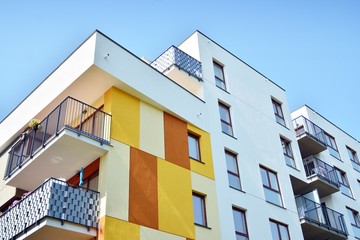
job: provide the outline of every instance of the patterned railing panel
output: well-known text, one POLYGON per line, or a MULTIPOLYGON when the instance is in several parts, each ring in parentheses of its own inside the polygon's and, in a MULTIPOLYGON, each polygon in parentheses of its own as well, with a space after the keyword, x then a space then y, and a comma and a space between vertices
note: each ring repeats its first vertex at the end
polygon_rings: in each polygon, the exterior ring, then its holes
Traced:
POLYGON ((343 214, 342 214, 320 204, 313 201, 302 196, 296 197, 296 202, 299 218, 309 221, 333 231, 346 236, 348 235, 345 223, 343 214))
POLYGON ((202 67, 201 62, 195 59, 176 47, 172 46, 149 65, 156 69, 162 73, 167 70, 174 65, 181 69, 185 71, 199 80, 202 80, 202 67))
POLYGON ((0 216, 0 232, 1 240, 9 240, 24 232, 30 227, 37 223, 45 217, 51 217, 57 219, 82 225, 86 227, 94 228, 98 228, 99 198, 99 193, 88 189, 72 186, 65 182, 51 178, 44 183, 0 216))
POLYGON ((7 168, 5 175, 5 180, 40 150, 43 148, 52 140, 64 129, 69 129, 81 135, 84 135, 95 140, 100 142, 102 144, 110 144, 111 115, 75 99, 70 97, 68 97, 59 105, 36 127, 26 134, 24 134, 22 139, 14 145, 10 151, 7 168))

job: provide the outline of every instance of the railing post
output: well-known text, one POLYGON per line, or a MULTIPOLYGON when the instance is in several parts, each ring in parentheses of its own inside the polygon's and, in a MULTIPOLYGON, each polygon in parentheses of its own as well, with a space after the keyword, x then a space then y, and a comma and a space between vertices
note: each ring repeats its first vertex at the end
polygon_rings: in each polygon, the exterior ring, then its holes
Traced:
POLYGON ((42 147, 46 146, 45 145, 45 140, 48 124, 48 120, 49 116, 47 116, 46 119, 44 131, 42 139, 42 147))
POLYGON ((82 119, 83 115, 82 117, 84 110, 84 103, 81 103, 81 107, 80 118, 79 131, 78 135, 80 135, 80 133, 82 130, 82 119))
POLYGON ((55 131, 56 135, 57 136, 59 132, 59 124, 61 112, 61 108, 62 104, 63 103, 66 101, 63 102, 60 104, 58 110, 59 108, 58 116, 57 117, 56 132, 55 131))

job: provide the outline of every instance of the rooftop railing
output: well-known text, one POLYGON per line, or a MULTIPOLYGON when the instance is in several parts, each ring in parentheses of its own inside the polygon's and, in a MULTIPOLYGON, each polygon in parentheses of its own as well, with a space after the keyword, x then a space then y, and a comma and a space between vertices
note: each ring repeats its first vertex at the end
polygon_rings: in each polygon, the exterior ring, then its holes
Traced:
POLYGON ((296 132, 296 136, 299 137, 306 135, 310 136, 319 142, 326 146, 327 145, 326 143, 324 130, 308 119, 303 116, 300 116, 293 120, 293 125, 296 132))
POLYGON ((316 176, 338 187, 340 187, 338 178, 335 169, 330 165, 315 157, 312 156, 302 160, 304 161, 303 162, 305 171, 307 177, 316 176))
POLYGON ((69 184, 58 179, 50 178, 15 204, 0 216, 0 240, 7 240, 14 239, 19 235, 25 232, 30 228, 39 224, 42 219, 49 217, 63 221, 79 224, 88 228, 98 228, 99 198, 99 192, 69 184))
POLYGON ((95 140, 102 144, 110 144, 111 115, 75 99, 68 96, 64 101, 57 106, 46 118, 28 132, 23 134, 22 138, 11 148, 8 161, 7 169, 5 173, 5 179, 6 179, 43 148, 65 129, 71 130, 79 135, 83 135, 95 140))
POLYGON ((343 214, 340 213, 322 205, 302 196, 298 196, 300 197, 296 197, 296 201, 298 213, 300 220, 306 220, 320 226, 328 229, 335 232, 346 236, 348 235, 345 223, 343 214))
POLYGON ((168 70, 173 66, 175 66, 185 71, 190 75, 196 78, 200 81, 202 81, 202 67, 201 62, 195 59, 181 50, 174 46, 172 46, 167 50, 150 64, 153 68, 157 69, 159 72, 163 73, 167 70, 168 70))

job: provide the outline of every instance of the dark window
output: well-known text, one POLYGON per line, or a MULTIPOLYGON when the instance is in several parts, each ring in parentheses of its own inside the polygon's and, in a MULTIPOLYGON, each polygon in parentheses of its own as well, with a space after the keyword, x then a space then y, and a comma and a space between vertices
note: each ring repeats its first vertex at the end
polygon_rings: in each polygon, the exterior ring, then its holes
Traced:
POLYGON ((236 240, 248 240, 249 238, 248 232, 247 229, 247 224, 246 220, 245 211, 235 208, 233 208, 233 214, 235 229, 236 240))
POLYGON ((233 132, 230 113, 230 108, 222 103, 219 102, 219 109, 221 122, 222 132, 223 132, 231 136, 233 136, 233 132))
POLYGON ((194 215, 194 223, 201 226, 207 226, 206 212, 205 201, 205 196, 195 193, 193 193, 192 197, 193 201, 194 215))
POLYGON ((344 194, 352 198, 353 197, 351 189, 347 178, 346 173, 341 170, 337 169, 335 169, 338 179, 340 186, 340 191, 344 194))
POLYGON ((224 90, 226 90, 225 78, 224 75, 223 66, 215 62, 213 62, 214 70, 216 85, 218 87, 224 90))
POLYGON ((241 190, 240 176, 239 173, 237 160, 237 156, 233 153, 229 151, 225 150, 226 161, 227 167, 228 178, 229 182, 229 186, 239 190, 241 190))
POLYGON ((286 164, 291 167, 296 168, 296 167, 292 151, 291 146, 291 142, 281 137, 281 143, 283 150, 283 152, 286 164))
POLYGON ((280 125, 286 126, 284 117, 281 105, 280 103, 274 100, 272 100, 272 103, 275 116, 277 123, 282 124, 280 125))
POLYGON ((272 235, 272 239, 275 240, 290 240, 290 234, 289 236, 288 226, 284 224, 271 220, 270 219, 270 224, 272 235))
POLYGON ((337 145, 335 141, 335 138, 330 135, 329 134, 325 132, 325 138, 327 143, 328 149, 330 154, 336 158, 341 159, 340 155, 338 151, 337 145))
POLYGON ((200 148, 200 141, 199 137, 191 133, 188 133, 188 139, 189 157, 191 158, 198 161, 201 161, 200 148))
POLYGON ((262 167, 260 167, 262 181, 266 200, 277 205, 281 206, 283 205, 280 190, 276 173, 266 168, 262 167))

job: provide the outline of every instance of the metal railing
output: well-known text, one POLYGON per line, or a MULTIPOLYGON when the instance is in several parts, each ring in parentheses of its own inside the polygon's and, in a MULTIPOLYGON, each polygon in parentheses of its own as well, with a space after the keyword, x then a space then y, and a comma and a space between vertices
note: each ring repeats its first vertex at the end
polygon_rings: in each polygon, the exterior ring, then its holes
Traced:
POLYGON ((333 231, 346 236, 348 235, 345 223, 343 214, 342 214, 327 207, 302 196, 297 196, 296 201, 297 209, 300 220, 306 220, 313 223, 326 228, 333 231))
POLYGON ((339 180, 334 167, 313 156, 303 159, 303 161, 305 172, 307 177, 316 176, 338 187, 340 187, 339 182, 339 180))
POLYGON ((326 146, 327 146, 324 130, 308 119, 303 116, 300 116, 293 120, 293 124, 296 134, 297 137, 301 137, 302 135, 306 135, 310 136, 319 142, 326 146))
POLYGON ((174 65, 181 69, 185 71, 190 75, 191 75, 201 81, 202 81, 202 67, 201 62, 195 59, 181 50, 174 46, 172 46, 162 54, 150 64, 153 68, 157 69, 159 72, 163 73, 174 65))
POLYGON ((68 129, 75 132, 79 135, 83 135, 93 139, 103 144, 110 144, 111 115, 75 99, 71 97, 67 97, 64 101, 57 106, 42 122, 27 133, 23 134, 22 138, 10 150, 7 168, 5 175, 5 179, 6 179, 52 140, 64 129, 68 129))
POLYGON ((40 221, 46 217, 50 217, 58 220, 70 222, 82 225, 88 228, 98 228, 99 198, 99 192, 69 184, 69 183, 56 179, 50 178, 15 204, 0 216, 0 240, 7 240, 14 239, 19 235, 25 232, 31 227, 35 226, 40 223, 40 221))

